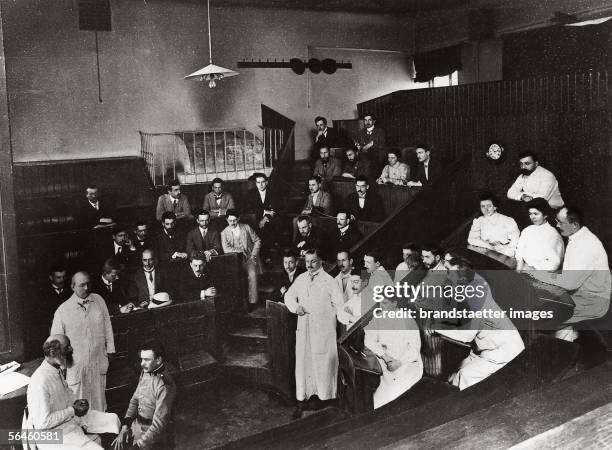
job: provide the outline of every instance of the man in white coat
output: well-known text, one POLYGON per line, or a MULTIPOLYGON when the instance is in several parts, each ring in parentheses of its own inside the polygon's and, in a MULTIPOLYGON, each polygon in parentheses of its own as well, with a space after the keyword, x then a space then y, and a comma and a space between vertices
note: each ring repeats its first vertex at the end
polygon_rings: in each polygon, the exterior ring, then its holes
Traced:
POLYGON ((90 276, 85 272, 77 272, 72 278, 71 286, 74 293, 71 297, 59 306, 55 313, 51 329, 51 334, 62 334, 67 336, 73 344, 74 352, 74 365, 67 370, 66 381, 77 398, 88 400, 93 410, 106 411, 106 402, 105 393, 108 364, 108 354, 115 353, 114 339, 110 316, 104 299, 95 293, 90 293, 90 276))
POLYGON ((285 295, 285 304, 291 312, 298 315, 296 335, 296 395, 298 405, 293 415, 294 420, 303 415, 304 402, 315 395, 322 401, 336 398, 338 363, 336 340, 336 312, 343 306, 343 296, 336 281, 321 268, 322 260, 316 249, 308 249, 305 254, 306 272, 300 275, 291 286, 285 295))

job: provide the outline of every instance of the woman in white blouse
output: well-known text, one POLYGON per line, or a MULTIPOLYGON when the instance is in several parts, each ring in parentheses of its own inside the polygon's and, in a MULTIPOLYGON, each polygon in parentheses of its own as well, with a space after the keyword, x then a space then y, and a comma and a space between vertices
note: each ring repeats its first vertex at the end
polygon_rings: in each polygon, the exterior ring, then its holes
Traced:
POLYGON ((520 233, 515 220, 510 217, 501 214, 497 212, 497 202, 495 198, 492 194, 486 193, 481 196, 480 203, 480 208, 483 215, 474 220, 471 227, 468 238, 468 244, 493 250, 510 257, 514 257, 517 246, 520 233))
POLYGON ((535 270, 554 271, 558 269, 562 261, 564 250, 564 244, 560 235, 554 227, 550 225, 547 219, 550 212, 550 208, 548 202, 542 198, 535 198, 526 204, 528 209, 529 217, 533 225, 526 227, 522 232, 520 236, 516 253, 517 266, 516 269, 519 272, 526 270, 535 270))

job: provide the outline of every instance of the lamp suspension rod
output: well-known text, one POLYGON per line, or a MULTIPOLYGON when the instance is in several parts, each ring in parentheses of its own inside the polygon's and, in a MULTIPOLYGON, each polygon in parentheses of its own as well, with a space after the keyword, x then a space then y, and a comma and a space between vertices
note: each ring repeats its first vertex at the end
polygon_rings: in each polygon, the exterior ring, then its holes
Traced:
POLYGON ((207 0, 207 14, 208 30, 208 34, 209 54, 209 63, 212 64, 212 56, 211 35, 210 14, 210 0, 207 0))

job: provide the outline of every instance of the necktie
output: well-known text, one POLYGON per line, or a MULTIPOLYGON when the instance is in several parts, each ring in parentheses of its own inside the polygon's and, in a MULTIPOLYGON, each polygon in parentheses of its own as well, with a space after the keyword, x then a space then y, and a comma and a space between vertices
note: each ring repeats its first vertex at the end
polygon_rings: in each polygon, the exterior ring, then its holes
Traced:
POLYGON ((348 282, 349 277, 347 277, 343 276, 342 278, 343 292, 345 292, 347 288, 348 282))
POLYGON ((311 283, 315 281, 314 280, 317 274, 315 274, 309 273, 311 283))
POLYGON ((173 212, 176 212, 178 204, 178 200, 174 199, 176 200, 173 200, 173 212))
POLYGON ((117 249, 117 253, 116 253, 117 255, 122 253, 122 248, 120 245, 117 249))
POLYGON ((107 284, 106 286, 109 293, 112 293, 112 284, 107 284))
POLYGON ((153 281, 153 277, 152 272, 148 272, 148 277, 150 282, 152 283, 153 281))

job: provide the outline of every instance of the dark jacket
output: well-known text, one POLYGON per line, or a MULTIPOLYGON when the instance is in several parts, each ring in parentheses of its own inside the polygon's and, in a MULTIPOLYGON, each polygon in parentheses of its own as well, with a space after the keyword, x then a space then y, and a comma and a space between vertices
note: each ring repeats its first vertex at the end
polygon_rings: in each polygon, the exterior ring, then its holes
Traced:
POLYGON ((182 268, 178 280, 178 285, 175 290, 176 294, 175 303, 191 301, 200 299, 200 292, 213 286, 208 273, 206 272, 198 279, 189 265, 185 266, 187 267, 182 268))
POLYGON ((168 261, 172 259, 172 255, 176 252, 186 252, 185 240, 185 236, 181 234, 176 232, 171 236, 167 234, 163 229, 157 237, 157 244, 158 256, 160 261, 168 261))
POLYGON ((264 202, 262 202, 258 189, 252 189, 247 192, 246 198, 244 204, 245 212, 250 213, 255 213, 257 221, 259 221, 263 218, 264 210, 273 210, 277 212, 280 210, 280 201, 272 193, 270 185, 267 186, 264 202))
POLYGON ((284 302, 284 295, 280 292, 281 287, 289 288, 297 278, 301 274, 305 272, 305 268, 303 268, 298 265, 294 274, 293 281, 290 281, 287 272, 283 269, 281 276, 281 279, 276 288, 273 294, 273 300, 279 302, 284 302))
POLYGON ((196 227, 187 234, 186 245, 186 250, 188 254, 195 250, 201 251, 206 250, 216 250, 217 254, 219 255, 223 253, 221 244, 220 233, 216 230, 210 227, 208 227, 204 238, 203 238, 199 227, 196 227))
MULTIPOLYGON (((149 301, 150 297, 145 273, 143 268, 141 267, 131 277, 127 293, 128 300, 133 302, 136 306, 144 301, 149 301)), ((168 272, 162 267, 156 266, 154 273, 154 281, 155 293, 166 292, 170 295, 171 299, 173 299, 174 290, 168 272)))
POLYGON ((349 250, 358 242, 364 237, 355 225, 350 225, 344 235, 341 234, 340 229, 336 228, 333 236, 332 245, 334 249, 334 254, 341 250, 349 250))
POLYGON ((101 274, 97 274, 92 276, 91 283, 91 291, 101 296, 105 301, 110 315, 115 315, 120 314, 120 307, 128 303, 127 296, 127 286, 121 278, 112 284, 112 292, 108 289, 106 285, 102 280, 101 274))
POLYGON ((345 209, 349 211, 358 220, 378 222, 382 221, 384 218, 384 213, 381 198, 370 190, 366 194, 364 207, 360 208, 358 196, 356 192, 352 193, 345 198, 344 205, 345 209))

